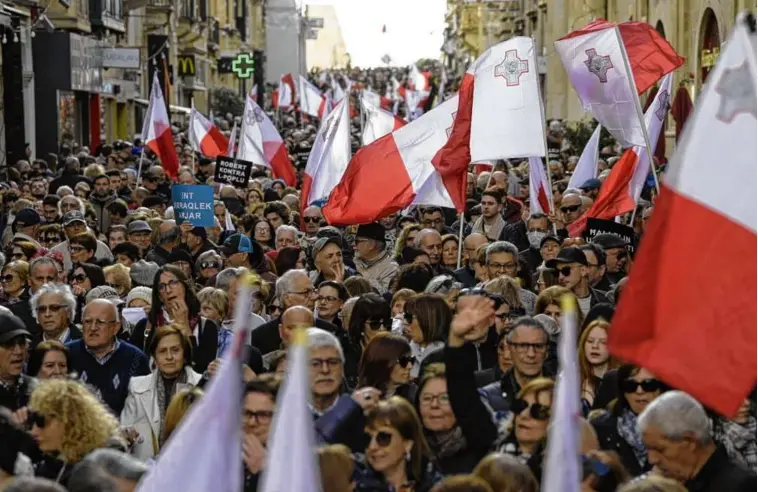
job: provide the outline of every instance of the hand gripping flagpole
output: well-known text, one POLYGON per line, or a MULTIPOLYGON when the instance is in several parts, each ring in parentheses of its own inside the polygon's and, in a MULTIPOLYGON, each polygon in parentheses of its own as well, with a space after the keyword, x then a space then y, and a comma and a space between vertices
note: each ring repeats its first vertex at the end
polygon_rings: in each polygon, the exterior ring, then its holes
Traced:
POLYGON ((653 159, 654 155, 652 151, 649 135, 640 103, 630 64, 617 24, 614 28, 624 62, 624 65, 629 83, 633 94, 634 104, 642 130, 645 141, 649 164, 653 176, 657 195, 660 195, 660 187, 653 159))

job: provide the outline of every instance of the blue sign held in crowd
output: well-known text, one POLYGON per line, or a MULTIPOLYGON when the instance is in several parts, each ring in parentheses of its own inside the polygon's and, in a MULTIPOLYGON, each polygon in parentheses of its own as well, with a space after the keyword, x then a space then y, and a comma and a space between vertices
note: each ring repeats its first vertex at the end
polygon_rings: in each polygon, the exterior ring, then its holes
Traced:
POLYGON ((208 227, 212 227, 214 223, 213 205, 214 201, 213 194, 213 187, 206 185, 174 185, 172 188, 172 194, 174 214, 177 225, 186 221, 191 223, 193 226, 208 227))

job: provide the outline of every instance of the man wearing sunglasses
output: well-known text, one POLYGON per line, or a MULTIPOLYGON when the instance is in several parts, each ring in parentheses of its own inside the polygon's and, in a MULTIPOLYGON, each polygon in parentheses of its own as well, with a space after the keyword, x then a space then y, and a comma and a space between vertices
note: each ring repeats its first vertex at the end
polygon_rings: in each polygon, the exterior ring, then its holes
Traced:
POLYGON ((28 340, 31 336, 20 319, 3 307, 0 311, 0 407, 6 407, 14 412, 27 406, 31 393, 34 388, 34 380, 22 373, 28 350, 28 340))
POLYGON ((559 230, 566 228, 580 217, 583 212, 583 206, 581 196, 572 192, 567 192, 562 198, 560 207, 554 221, 559 230))
POLYGON ((576 295, 580 308, 585 316, 586 316, 592 306, 601 302, 608 303, 612 303, 606 294, 590 287, 589 282, 589 271, 587 258, 582 250, 574 246, 562 248, 558 255, 555 259, 546 262, 546 267, 556 270, 560 285, 569 289, 576 295))
POLYGON ((315 205, 311 205, 304 210, 302 219, 303 223, 303 231, 306 238, 314 238, 324 220, 321 210, 321 208, 315 205))
POLYGON ((387 291, 399 268, 398 264, 394 261, 386 246, 385 235, 385 228, 377 222, 358 226, 354 244, 355 256, 354 261, 358 272, 363 276, 379 287, 381 292, 387 291))

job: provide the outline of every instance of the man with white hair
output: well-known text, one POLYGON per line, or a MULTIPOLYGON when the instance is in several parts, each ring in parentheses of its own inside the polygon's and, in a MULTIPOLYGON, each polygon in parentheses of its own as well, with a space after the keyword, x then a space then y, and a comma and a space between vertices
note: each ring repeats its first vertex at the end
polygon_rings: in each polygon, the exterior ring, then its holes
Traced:
POLYGON ((121 325, 120 315, 116 305, 107 299, 95 299, 84 307, 82 315, 82 339, 70 342, 66 345, 70 352, 71 367, 69 369, 80 374, 80 379, 97 389, 104 403, 109 406, 116 415, 120 415, 125 402, 131 377, 150 374, 150 369, 146 355, 136 347, 117 338, 121 325))
POLYGON ((643 440, 648 452, 648 461, 665 475, 680 482, 691 492, 752 491, 756 489, 756 473, 730 460, 725 449, 713 441, 711 433, 711 422, 702 405, 688 394, 680 391, 669 391, 654 399, 638 417, 637 422, 643 440))
POLYGON ((32 351, 41 341, 56 340, 65 343, 82 338, 82 332, 74 323, 77 301, 68 285, 52 283, 46 283, 31 297, 30 302, 32 315, 41 328, 41 332, 35 335, 32 339, 30 347, 32 351))
POLYGON ((276 251, 280 250, 285 247, 296 247, 299 245, 298 240, 298 230, 294 226, 288 225, 282 225, 276 230, 275 241, 276 251))
POLYGON ((414 246, 424 251, 429 256, 431 264, 437 270, 441 261, 442 247, 441 235, 436 229, 422 229, 417 235, 415 241, 414 246))

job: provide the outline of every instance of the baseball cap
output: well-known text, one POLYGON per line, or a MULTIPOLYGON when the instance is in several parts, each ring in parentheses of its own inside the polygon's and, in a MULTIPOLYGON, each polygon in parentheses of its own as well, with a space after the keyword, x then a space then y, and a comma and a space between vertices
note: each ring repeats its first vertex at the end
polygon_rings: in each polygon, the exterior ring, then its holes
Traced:
POLYGON ((75 210, 67 212, 63 215, 62 219, 62 223, 64 227, 69 225, 75 222, 79 222, 86 223, 84 216, 81 212, 82 211, 75 210))
POLYGON ((25 208, 20 211, 16 216, 13 224, 17 227, 26 227, 36 225, 40 223, 41 221, 40 215, 34 209, 30 208, 25 208))
POLYGON ((128 226, 127 231, 128 229, 128 234, 139 232, 153 232, 149 225, 146 221, 136 220, 131 222, 128 226))
POLYGON ((590 242, 599 245, 605 249, 622 248, 627 246, 627 243, 620 237, 615 234, 607 233, 603 233, 597 235, 592 238, 590 242))
POLYGON ((342 249, 342 242, 339 238, 333 237, 321 237, 316 240, 311 250, 311 258, 315 259, 316 255, 328 244, 333 244, 342 249))
POLYGON ((378 241, 385 241, 385 228, 377 222, 361 225, 357 229, 355 236, 358 237, 366 238, 378 241))
POLYGON ((0 311, 0 344, 6 343, 19 336, 24 336, 31 339, 31 334, 26 329, 22 321, 18 317, 7 310, 0 311))
POLYGON ((582 190, 589 190, 600 189, 601 185, 602 184, 600 180, 595 178, 593 178, 586 180, 579 188, 582 190))
POLYGON ((562 244, 562 241, 556 236, 552 234, 549 234, 542 238, 540 242, 540 248, 544 246, 544 244, 548 241, 552 241, 556 242, 559 246, 562 244))
POLYGON ((220 249, 227 256, 237 253, 252 253, 254 250, 252 240, 247 235, 240 233, 236 233, 226 238, 226 239, 220 249))
POLYGON ((588 263, 585 254, 577 247, 571 246, 561 249, 557 257, 546 262, 546 266, 549 268, 556 268, 557 264, 578 263, 587 267, 588 263))

